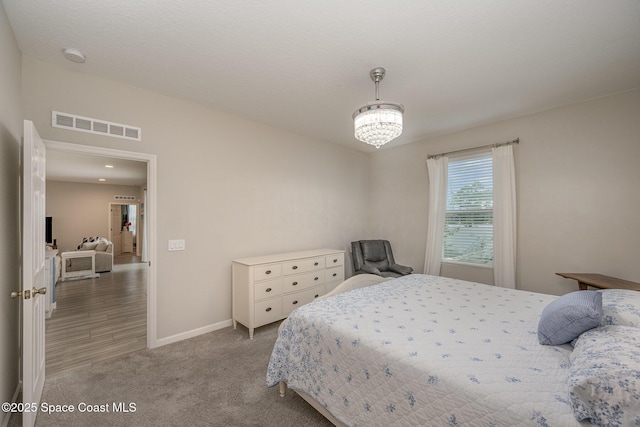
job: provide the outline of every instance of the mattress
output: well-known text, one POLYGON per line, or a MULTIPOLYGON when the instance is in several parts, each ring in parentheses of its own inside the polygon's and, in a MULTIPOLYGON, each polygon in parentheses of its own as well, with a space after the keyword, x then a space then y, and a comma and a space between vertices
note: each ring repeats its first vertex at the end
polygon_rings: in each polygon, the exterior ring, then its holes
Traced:
POLYGON ((543 346, 538 343, 537 326, 542 308, 558 297, 491 286, 441 277, 415 274, 344 293, 300 307, 284 322, 272 353, 267 374, 267 386, 274 386, 284 380, 290 388, 307 393, 338 420, 350 426, 582 426, 591 424, 577 422, 569 405, 567 383, 571 345, 543 346))

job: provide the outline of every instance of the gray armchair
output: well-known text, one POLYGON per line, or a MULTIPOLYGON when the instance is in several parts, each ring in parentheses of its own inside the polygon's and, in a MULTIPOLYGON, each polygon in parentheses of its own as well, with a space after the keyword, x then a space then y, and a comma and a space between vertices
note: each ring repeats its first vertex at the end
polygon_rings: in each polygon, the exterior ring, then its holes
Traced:
POLYGON ((384 277, 398 277, 412 273, 414 270, 410 267, 397 264, 395 262, 389 241, 385 240, 361 240, 359 241, 351 242, 353 263, 354 267, 354 274, 373 274, 384 277))

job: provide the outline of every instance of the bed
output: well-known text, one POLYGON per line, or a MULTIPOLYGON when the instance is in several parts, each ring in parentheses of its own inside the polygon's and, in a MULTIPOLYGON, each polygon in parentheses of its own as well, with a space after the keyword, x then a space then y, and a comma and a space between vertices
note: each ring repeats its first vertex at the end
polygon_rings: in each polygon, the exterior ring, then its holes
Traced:
POLYGON ((441 277, 415 274, 378 283, 373 279, 356 289, 329 296, 297 309, 282 323, 267 370, 267 386, 280 385, 283 394, 285 385, 297 392, 336 425, 364 426, 543 426, 640 425, 640 333, 640 292, 638 302, 638 325, 618 326, 616 314, 601 317, 610 324, 588 330, 571 344, 543 345, 539 344, 538 325, 543 310, 560 297, 508 289, 441 277), (580 387, 603 389, 602 384, 594 384, 593 377, 620 367, 620 360, 612 358, 613 369, 594 356, 594 352, 611 353, 611 346, 626 340, 628 345, 615 353, 629 358, 617 378, 633 378, 621 390, 613 390, 619 401, 612 403, 600 397, 579 407, 580 387), (588 411, 590 403, 601 418, 577 420, 576 411, 588 411), (603 337, 588 336, 594 330, 603 337), (586 367, 581 371, 575 364, 586 367))

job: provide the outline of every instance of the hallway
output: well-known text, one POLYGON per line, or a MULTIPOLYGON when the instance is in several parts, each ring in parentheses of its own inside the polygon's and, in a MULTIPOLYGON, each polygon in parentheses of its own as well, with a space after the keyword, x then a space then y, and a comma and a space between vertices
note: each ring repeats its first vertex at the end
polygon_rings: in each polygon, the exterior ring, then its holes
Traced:
POLYGON ((131 255, 115 257, 113 272, 101 273, 100 278, 58 282, 56 286, 56 298, 57 306, 50 319, 46 319, 46 375, 50 376, 68 370, 106 360, 146 348, 147 312, 147 263, 139 263, 139 258, 131 255))

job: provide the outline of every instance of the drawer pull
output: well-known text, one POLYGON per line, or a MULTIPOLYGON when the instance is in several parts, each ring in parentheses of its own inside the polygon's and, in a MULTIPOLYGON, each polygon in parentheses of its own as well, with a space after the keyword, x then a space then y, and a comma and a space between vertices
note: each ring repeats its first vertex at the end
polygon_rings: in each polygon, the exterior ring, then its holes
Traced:
POLYGON ((316 262, 315 261, 314 266, 318 266, 319 264, 320 263, 316 262))
POLYGON ((315 277, 314 279, 315 281, 319 280, 319 277, 315 277))
POLYGON ((294 282, 293 281, 292 286, 296 286, 298 284, 297 280, 296 282, 294 282))
POLYGON ((268 275, 271 274, 271 270, 268 270, 264 273, 268 275))
POLYGON ((319 294, 317 294, 313 297, 316 298, 320 297, 319 296, 319 294))
POLYGON ((271 292, 272 290, 272 288, 268 288, 267 287, 266 292, 271 292))
POLYGON ((336 277, 337 275, 337 273, 333 273, 333 277, 336 277))
POLYGON ((272 310, 271 306, 270 308, 269 306, 268 309, 267 307, 265 311, 268 312, 272 310))
POLYGON ((294 305, 298 304, 298 301, 296 300, 291 303, 294 305))
POLYGON ((338 263, 336 262, 339 260, 335 259, 333 261, 334 263, 338 263))
POLYGON ((293 268, 291 269, 295 270, 299 267, 295 265, 291 267, 293 268))

